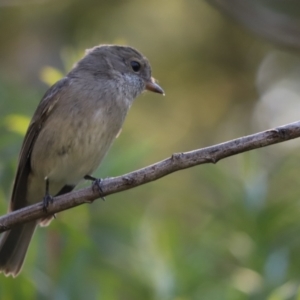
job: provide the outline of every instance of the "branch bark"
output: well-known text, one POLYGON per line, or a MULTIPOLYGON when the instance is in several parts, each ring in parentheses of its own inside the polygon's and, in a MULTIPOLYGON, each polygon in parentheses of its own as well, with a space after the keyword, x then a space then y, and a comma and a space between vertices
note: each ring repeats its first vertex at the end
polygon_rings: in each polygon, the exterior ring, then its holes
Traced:
MULTIPOLYGON (((135 187, 158 179, 176 171, 207 163, 215 163, 224 158, 229 157, 244 152, 282 142, 300 137, 300 121, 236 139, 212 146, 183 153, 174 153, 171 157, 136 171, 117 177, 104 179, 101 183, 104 196, 130 189, 135 187)), ((53 203, 48 208, 47 214, 43 210, 42 202, 13 212, 8 213, 0 218, 0 233, 10 229, 16 225, 34 220, 86 203, 91 203, 101 196, 98 189, 93 186, 72 192, 55 198, 53 203)))

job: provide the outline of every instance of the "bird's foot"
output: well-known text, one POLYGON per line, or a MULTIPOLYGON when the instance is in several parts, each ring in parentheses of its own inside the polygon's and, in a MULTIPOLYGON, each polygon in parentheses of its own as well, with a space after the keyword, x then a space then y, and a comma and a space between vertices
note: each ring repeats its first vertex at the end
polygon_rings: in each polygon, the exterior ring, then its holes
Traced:
POLYGON ((48 211, 49 204, 51 203, 51 204, 53 203, 53 199, 54 199, 51 195, 47 194, 46 194, 43 199, 43 211, 46 212, 48 211))
POLYGON ((87 180, 92 181, 92 186, 93 188, 96 187, 99 193, 100 197, 104 202, 105 200, 104 193, 102 188, 102 184, 101 184, 103 180, 104 179, 98 178, 96 178, 90 175, 87 175, 83 177, 85 178, 83 179, 87 180))

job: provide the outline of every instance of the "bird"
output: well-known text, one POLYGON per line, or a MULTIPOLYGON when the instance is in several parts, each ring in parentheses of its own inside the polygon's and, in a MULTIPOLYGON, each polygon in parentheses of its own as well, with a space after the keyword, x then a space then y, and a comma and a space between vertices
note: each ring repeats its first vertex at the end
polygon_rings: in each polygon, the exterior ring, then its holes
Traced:
MULTIPOLYGON (((25 135, 19 156, 18 164, 8 211, 11 212, 42 201, 45 211, 55 197, 72 191, 82 179, 93 179, 92 174, 98 167, 121 129, 127 114, 135 98, 146 90, 164 95, 164 91, 158 84, 151 74, 151 67, 148 59, 133 47, 118 45, 100 45, 87 50, 83 58, 77 62, 66 76, 49 88, 38 105, 25 135)), ((54 216, 47 217, 19 225, 0 235, 0 272, 15 277, 20 273, 30 241, 37 226, 47 226, 54 216)))

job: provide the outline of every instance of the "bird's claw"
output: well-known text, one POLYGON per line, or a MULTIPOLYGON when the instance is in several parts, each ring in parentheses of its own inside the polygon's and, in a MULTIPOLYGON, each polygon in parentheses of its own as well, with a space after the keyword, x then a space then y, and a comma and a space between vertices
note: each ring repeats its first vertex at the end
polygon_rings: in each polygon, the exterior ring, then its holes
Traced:
POLYGON ((94 189, 96 187, 98 192, 99 192, 100 197, 104 202, 105 200, 104 193, 102 188, 102 184, 101 184, 103 180, 104 179, 99 178, 99 179, 94 177, 90 175, 86 175, 85 177, 84 175, 84 179, 92 181, 92 188, 94 189))
POLYGON ((92 185, 94 186, 92 187, 96 187, 99 193, 100 197, 104 202, 105 200, 104 193, 102 188, 102 184, 101 184, 103 180, 100 178, 98 179, 96 179, 94 180, 92 185))
POLYGON ((53 199, 54 199, 51 195, 47 194, 46 194, 43 199, 43 211, 46 212, 48 211, 49 204, 52 204, 53 203, 53 199))

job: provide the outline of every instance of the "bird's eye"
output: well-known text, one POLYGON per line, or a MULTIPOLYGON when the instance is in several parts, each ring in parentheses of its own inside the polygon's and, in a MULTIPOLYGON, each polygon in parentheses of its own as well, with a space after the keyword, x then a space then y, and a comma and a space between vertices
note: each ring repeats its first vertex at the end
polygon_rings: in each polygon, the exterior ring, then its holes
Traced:
POLYGON ((136 72, 138 72, 140 70, 141 66, 139 62, 135 61, 131 61, 130 63, 133 71, 136 72))

